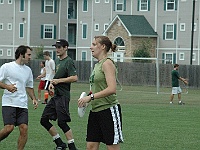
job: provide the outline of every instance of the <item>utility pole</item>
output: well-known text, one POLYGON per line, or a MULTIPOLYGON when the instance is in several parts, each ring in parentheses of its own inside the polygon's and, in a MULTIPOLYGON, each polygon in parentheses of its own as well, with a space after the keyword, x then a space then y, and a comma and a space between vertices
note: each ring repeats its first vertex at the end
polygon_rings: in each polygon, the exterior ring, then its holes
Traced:
POLYGON ((195 9, 195 0, 193 0, 193 5, 192 18, 192 26, 191 39, 191 48, 190 61, 190 65, 192 65, 193 51, 193 44, 194 30, 194 23, 195 9))

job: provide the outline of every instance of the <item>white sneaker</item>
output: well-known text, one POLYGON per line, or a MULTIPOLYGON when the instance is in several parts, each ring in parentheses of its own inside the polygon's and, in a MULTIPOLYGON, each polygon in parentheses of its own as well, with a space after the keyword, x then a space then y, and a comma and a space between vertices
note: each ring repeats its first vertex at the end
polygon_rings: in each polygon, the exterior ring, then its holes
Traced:
MULTIPOLYGON (((86 103, 86 105, 82 107, 78 107, 78 113, 79 117, 83 117, 86 111, 86 109, 88 105, 88 103, 86 103)), ((82 92, 79 99, 84 97, 87 96, 86 92, 82 92)))
POLYGON ((38 99, 38 102, 42 100, 38 99))

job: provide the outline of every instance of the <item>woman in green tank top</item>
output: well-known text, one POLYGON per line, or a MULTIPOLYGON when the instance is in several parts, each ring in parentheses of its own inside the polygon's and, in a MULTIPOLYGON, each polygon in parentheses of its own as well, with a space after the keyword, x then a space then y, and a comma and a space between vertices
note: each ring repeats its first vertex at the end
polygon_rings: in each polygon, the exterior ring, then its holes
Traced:
POLYGON ((116 65, 112 59, 108 58, 107 54, 111 49, 114 53, 116 50, 116 45, 112 43, 108 37, 104 36, 95 36, 90 48, 92 53, 92 56, 98 60, 98 62, 95 66, 90 78, 91 89, 92 93, 88 96, 85 97, 78 100, 78 106, 81 107, 85 106, 87 103, 91 102, 92 108, 89 115, 87 129, 87 139, 86 137, 87 145, 87 150, 94 149, 98 149, 101 141, 106 144, 108 150, 120 150, 119 143, 123 142, 122 129, 122 121, 121 108, 119 103, 117 99, 116 90, 117 82, 116 84, 117 74, 117 69, 116 65))

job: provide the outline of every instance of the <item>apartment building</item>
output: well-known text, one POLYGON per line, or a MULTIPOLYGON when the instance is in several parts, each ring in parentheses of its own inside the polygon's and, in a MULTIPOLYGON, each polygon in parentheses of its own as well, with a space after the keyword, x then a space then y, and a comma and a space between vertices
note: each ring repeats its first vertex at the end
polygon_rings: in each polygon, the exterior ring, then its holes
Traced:
MULTIPOLYGON (((66 38, 69 42, 69 50, 68 54, 75 60, 89 61, 92 59, 90 51, 90 46, 94 36, 99 35, 109 35, 111 28, 117 24, 113 21, 117 15, 136 15, 144 16, 157 35, 155 52, 161 63, 169 63, 190 64, 192 23, 193 0, 0 0, 0 58, 14 58, 14 51, 18 45, 23 44, 29 45, 32 47, 43 46, 45 50, 49 50, 54 58, 56 57, 55 50, 51 45, 59 38, 66 38)), ((194 29, 192 64, 196 65, 200 65, 200 30, 199 26, 200 22, 199 18, 200 10, 200 2, 196 0, 195 2, 194 29)), ((113 42, 117 44, 117 40, 121 39, 124 44, 123 46, 123 50, 119 49, 121 53, 126 53, 126 51, 134 51, 127 46, 126 37, 115 30, 115 38, 111 38, 113 42)), ((144 36, 148 39, 148 34, 144 36)), ((134 35, 126 35, 130 37, 134 35)))

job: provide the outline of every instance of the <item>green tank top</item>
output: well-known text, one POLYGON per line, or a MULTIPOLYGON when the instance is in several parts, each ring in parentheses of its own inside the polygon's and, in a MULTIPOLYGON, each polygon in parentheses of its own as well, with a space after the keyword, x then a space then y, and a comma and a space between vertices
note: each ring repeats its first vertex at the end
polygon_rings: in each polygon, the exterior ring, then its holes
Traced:
MULTIPOLYGON (((102 69, 102 66, 105 61, 111 58, 106 58, 96 64, 95 65, 94 69, 90 77, 90 81, 92 93, 94 94, 103 90, 108 87, 107 86, 105 75, 102 69)), ((118 104, 117 95, 115 94, 113 94, 109 96, 103 98, 95 99, 91 101, 92 109, 91 111, 96 112, 109 108, 117 104, 118 104)), ((117 74, 117 66, 116 68, 116 76, 117 74)), ((115 65, 115 66, 117 65, 113 62, 115 65)))

